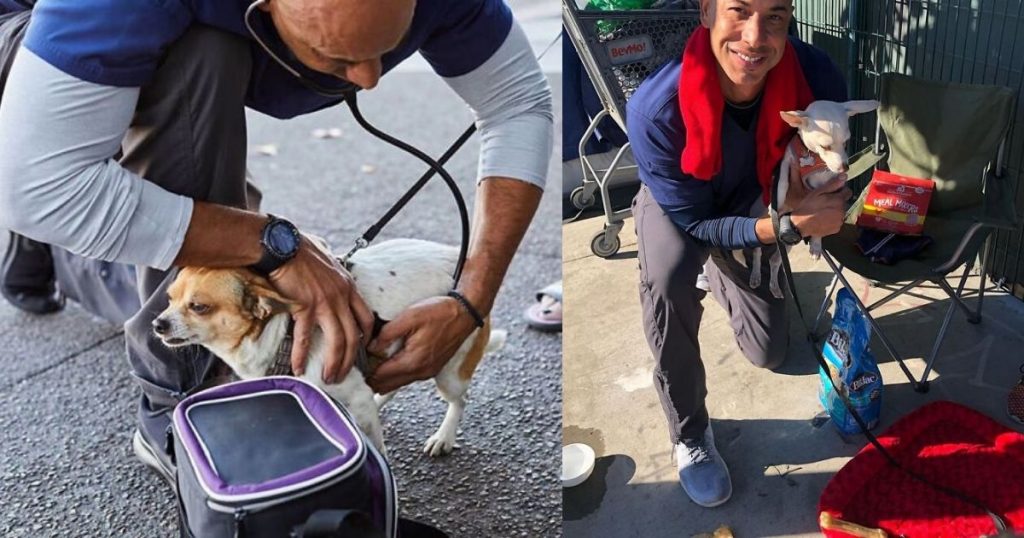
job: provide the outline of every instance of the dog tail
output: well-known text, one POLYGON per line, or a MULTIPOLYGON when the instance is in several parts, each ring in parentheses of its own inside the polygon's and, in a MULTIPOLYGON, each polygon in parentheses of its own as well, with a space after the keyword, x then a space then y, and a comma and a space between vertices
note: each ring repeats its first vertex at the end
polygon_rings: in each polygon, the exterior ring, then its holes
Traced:
POLYGON ((507 339, 507 331, 505 330, 496 329, 490 331, 489 339, 484 351, 487 353, 495 352, 501 349, 504 345, 507 339))

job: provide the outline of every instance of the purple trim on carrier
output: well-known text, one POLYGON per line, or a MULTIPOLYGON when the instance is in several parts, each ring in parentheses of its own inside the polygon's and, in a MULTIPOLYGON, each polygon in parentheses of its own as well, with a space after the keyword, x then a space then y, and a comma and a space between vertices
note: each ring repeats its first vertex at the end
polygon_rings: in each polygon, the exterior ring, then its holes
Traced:
POLYGON ((361 437, 352 423, 321 390, 305 381, 291 377, 268 377, 236 382, 205 390, 183 400, 175 409, 173 419, 183 445, 190 455, 198 477, 212 498, 223 500, 233 497, 256 498, 283 492, 305 483, 316 482, 338 475, 357 462, 365 450, 361 437), (284 392, 295 396, 306 413, 330 442, 339 448, 340 455, 288 475, 260 483, 250 484, 227 484, 218 474, 206 450, 197 437, 187 414, 193 406, 205 402, 255 396, 268 391, 284 392))

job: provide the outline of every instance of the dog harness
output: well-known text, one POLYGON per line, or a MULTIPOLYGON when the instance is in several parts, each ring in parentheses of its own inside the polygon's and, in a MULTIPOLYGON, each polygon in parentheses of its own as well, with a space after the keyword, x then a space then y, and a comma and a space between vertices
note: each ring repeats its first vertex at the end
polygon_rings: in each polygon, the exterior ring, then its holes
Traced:
POLYGON ((805 178, 811 178, 813 174, 817 174, 825 172, 831 173, 820 156, 810 151, 805 145, 799 136, 794 136, 790 144, 790 149, 797 158, 799 166, 800 177, 805 178))
MULTIPOLYGON (((291 366, 291 355, 294 338, 294 319, 289 317, 287 331, 276 353, 274 361, 264 374, 268 376, 294 376, 291 366)), ((354 367, 368 377, 374 372, 381 362, 380 358, 370 356, 361 344, 357 349, 357 355, 354 367)), ((372 330, 371 338, 376 338, 386 322, 374 311, 374 326, 372 330)))

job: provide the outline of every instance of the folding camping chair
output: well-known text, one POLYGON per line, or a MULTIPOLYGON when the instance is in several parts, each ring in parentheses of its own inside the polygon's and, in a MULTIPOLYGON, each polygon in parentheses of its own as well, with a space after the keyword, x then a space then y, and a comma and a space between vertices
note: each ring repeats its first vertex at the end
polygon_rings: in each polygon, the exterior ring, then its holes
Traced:
POLYGON ((670 9, 615 11, 581 10, 574 0, 562 0, 564 26, 604 107, 593 119, 579 142, 579 151, 583 175, 583 185, 571 192, 571 203, 580 210, 594 204, 596 191, 600 192, 606 221, 604 229, 592 238, 591 249, 595 255, 606 258, 616 254, 620 246, 618 234, 630 212, 629 208, 616 212, 611 206, 609 191, 610 179, 623 171, 622 158, 630 148, 628 142, 620 148, 608 166, 602 168, 584 154, 584 148, 602 119, 610 116, 625 133, 626 129, 626 102, 649 74, 672 58, 679 57, 690 34, 699 24, 699 9, 670 9))
POLYGON ((871 262, 856 247, 858 229, 854 224, 864 205, 865 189, 852 207, 840 232, 823 240, 824 258, 836 275, 813 324, 815 333, 838 282, 851 288, 842 271, 849 270, 870 280, 886 284, 905 284, 885 297, 866 307, 854 293, 858 304, 889 354, 895 358, 917 392, 927 392, 929 375, 955 310, 960 307, 971 324, 980 323, 984 294, 988 237, 994 229, 1016 229, 1016 213, 1014 205, 1015 183, 1005 174, 1004 151, 1013 112, 1014 91, 1003 87, 925 81, 898 74, 882 74, 880 101, 874 144, 852 160, 850 177, 854 178, 854 170, 869 170, 884 158, 890 172, 908 176, 934 179, 935 187, 923 232, 935 241, 916 257, 887 266, 871 262), (871 311, 924 282, 932 282, 945 291, 951 301, 932 348, 920 380, 915 380, 899 353, 871 315, 871 311), (980 259, 981 280, 976 308, 972 310, 964 301, 966 280, 984 246, 980 259), (962 265, 965 270, 955 291, 946 280, 947 276, 962 265), (888 148, 881 140, 884 133, 888 148))

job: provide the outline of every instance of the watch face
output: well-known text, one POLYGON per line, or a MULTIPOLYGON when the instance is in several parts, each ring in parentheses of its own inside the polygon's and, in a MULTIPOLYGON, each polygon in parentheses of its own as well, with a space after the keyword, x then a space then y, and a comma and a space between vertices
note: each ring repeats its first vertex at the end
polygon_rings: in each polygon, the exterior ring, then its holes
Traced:
POLYGON ((285 222, 275 222, 269 229, 267 235, 267 244, 279 257, 290 257, 297 250, 299 241, 293 227, 285 222))

